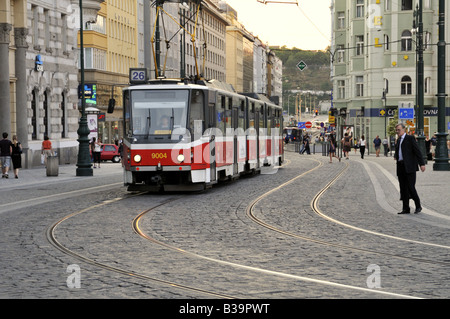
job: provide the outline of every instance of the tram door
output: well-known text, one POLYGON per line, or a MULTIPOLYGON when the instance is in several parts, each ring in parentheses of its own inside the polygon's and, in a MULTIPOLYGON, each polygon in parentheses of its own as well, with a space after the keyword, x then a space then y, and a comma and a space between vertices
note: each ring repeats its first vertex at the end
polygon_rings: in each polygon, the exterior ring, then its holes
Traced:
POLYGON ((211 92, 210 93, 210 97, 208 107, 209 114, 209 118, 208 129, 211 133, 209 136, 210 167, 210 178, 211 182, 215 181, 216 179, 216 162, 215 151, 216 153, 215 144, 215 129, 216 125, 215 118, 216 113, 215 108, 215 93, 211 92))
POLYGON ((257 166, 255 167, 259 168, 260 166, 260 146, 261 148, 260 141, 260 131, 261 125, 260 125, 262 120, 261 117, 263 117, 263 114, 261 114, 261 106, 259 105, 257 105, 255 109, 255 119, 256 139, 256 148, 257 162, 257 166))
POLYGON ((232 118, 233 138, 233 175, 239 174, 238 173, 238 138, 237 134, 238 130, 238 118, 239 120, 238 111, 238 107, 239 106, 234 103, 233 102, 232 113, 232 118))

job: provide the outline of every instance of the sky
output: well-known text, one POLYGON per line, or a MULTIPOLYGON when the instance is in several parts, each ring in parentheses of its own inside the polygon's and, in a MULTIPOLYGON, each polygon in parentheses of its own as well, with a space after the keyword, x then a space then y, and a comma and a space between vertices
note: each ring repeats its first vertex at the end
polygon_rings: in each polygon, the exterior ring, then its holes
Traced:
POLYGON ((331 0, 271 0, 278 2, 298 2, 298 6, 294 4, 268 3, 266 4, 261 3, 256 0, 226 0, 226 2, 238 12, 238 21, 244 25, 247 30, 260 38, 262 42, 267 43, 271 46, 285 46, 289 48, 295 47, 304 50, 325 50, 330 45, 331 33, 331 17, 330 8, 331 0))

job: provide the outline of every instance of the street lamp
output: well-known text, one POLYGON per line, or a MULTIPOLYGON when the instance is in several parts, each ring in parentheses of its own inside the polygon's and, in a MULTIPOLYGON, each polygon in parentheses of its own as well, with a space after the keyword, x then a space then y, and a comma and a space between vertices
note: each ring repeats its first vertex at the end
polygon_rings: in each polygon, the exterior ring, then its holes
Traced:
POLYGON ((82 0, 79 0, 80 16, 80 56, 81 88, 81 117, 79 123, 79 127, 77 131, 79 138, 78 137, 79 147, 77 163, 76 176, 93 176, 93 172, 90 155, 89 148, 89 138, 88 136, 90 132, 88 125, 86 113, 85 88, 84 71, 84 55, 83 32, 83 15, 82 0))
POLYGON ((425 163, 427 163, 427 154, 425 145, 424 124, 424 57, 423 30, 423 0, 419 0, 415 13, 415 18, 414 27, 417 27, 417 45, 416 49, 417 55, 417 70, 416 74, 417 78, 417 91, 416 95, 417 115, 417 137, 418 145, 425 163))
POLYGON ((439 0, 439 23, 438 21, 439 29, 438 56, 438 124, 437 143, 435 153, 435 162, 433 166, 433 170, 438 171, 449 171, 450 167, 446 142, 446 136, 448 135, 445 130, 446 129, 445 124, 446 96, 445 90, 446 82, 446 62, 445 21, 445 0, 439 0))

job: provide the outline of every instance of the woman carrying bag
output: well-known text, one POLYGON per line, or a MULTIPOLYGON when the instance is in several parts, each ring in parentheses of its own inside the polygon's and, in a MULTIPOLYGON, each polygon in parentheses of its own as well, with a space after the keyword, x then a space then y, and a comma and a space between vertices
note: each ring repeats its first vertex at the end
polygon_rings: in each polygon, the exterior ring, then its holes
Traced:
POLYGON ((18 142, 17 137, 16 135, 13 136, 12 147, 12 152, 11 156, 15 177, 17 180, 18 178, 18 174, 21 167, 21 161, 22 147, 20 142, 18 142))

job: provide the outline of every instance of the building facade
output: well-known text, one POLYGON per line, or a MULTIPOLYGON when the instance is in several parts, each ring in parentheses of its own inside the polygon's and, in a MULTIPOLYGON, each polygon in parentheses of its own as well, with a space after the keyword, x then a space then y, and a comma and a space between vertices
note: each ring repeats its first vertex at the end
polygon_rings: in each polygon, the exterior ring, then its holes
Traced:
POLYGON ((0 2, 0 61, 0 102, 0 133, 7 132, 10 138, 17 133, 19 139, 24 142, 24 147, 28 148, 28 125, 27 116, 28 112, 27 108, 26 91, 27 80, 26 59, 28 25, 27 14, 27 0, 8 0, 0 2))
POLYGON ((98 130, 95 134, 102 143, 117 143, 121 137, 122 107, 122 87, 129 84, 129 69, 138 66, 139 53, 138 48, 138 2, 133 0, 125 0, 119 1, 107 0, 102 3, 97 15, 95 22, 87 23, 84 33, 85 83, 87 92, 95 97, 88 96, 86 100, 86 106, 95 108, 99 111, 98 124, 98 130), (116 100, 115 111, 111 114, 107 113, 108 104, 111 97, 116 100))
MULTIPOLYGON (((0 98, 2 102, 0 108, 0 130, 17 136, 23 147, 23 167, 29 167, 40 164, 41 143, 45 136, 49 136, 58 155, 61 163, 72 163, 76 161, 78 119, 79 119, 77 86, 76 47, 76 26, 74 14, 78 1, 34 0, 6 0, 0 2, 0 58, 10 63, 0 63, 0 98)), ((85 16, 88 20, 92 12, 98 11, 100 0, 86 1, 85 16)))
MULTIPOLYGON (((387 135, 386 125, 398 109, 416 106, 417 79, 416 74, 416 36, 413 29, 414 13, 418 1, 412 0, 395 1, 389 0, 334 0, 331 7, 332 15, 332 63, 333 105, 340 113, 338 125, 354 126, 354 136, 359 137, 364 134, 370 147, 373 147, 372 141, 376 135, 383 137, 387 135)), ((439 8, 437 0, 423 0, 424 41, 425 45, 424 57, 425 67, 424 84, 425 88, 424 119, 424 133, 431 137, 437 130, 437 54, 438 32, 437 25, 439 8)), ((403 120, 411 132, 415 131, 415 120, 403 120)), ((450 62, 449 55, 447 55, 447 85, 449 80, 450 62)), ((450 9, 447 5, 446 15, 450 16, 450 9)), ((449 34, 446 34, 446 41, 449 42, 449 34)), ((447 106, 447 119, 450 114, 447 106)))

